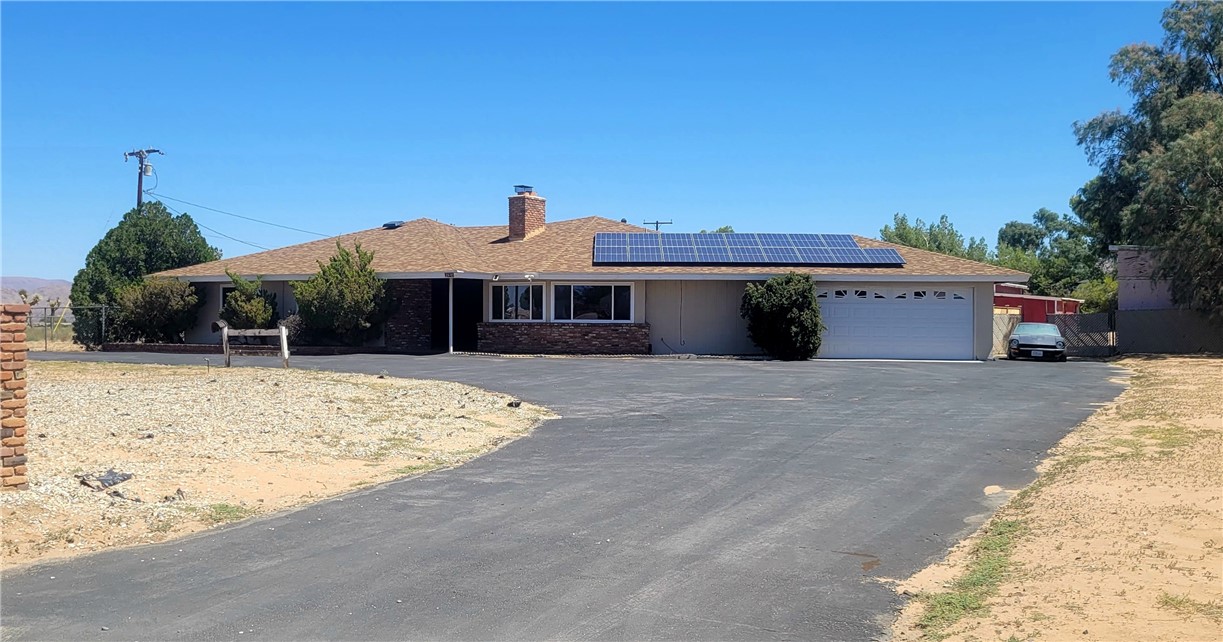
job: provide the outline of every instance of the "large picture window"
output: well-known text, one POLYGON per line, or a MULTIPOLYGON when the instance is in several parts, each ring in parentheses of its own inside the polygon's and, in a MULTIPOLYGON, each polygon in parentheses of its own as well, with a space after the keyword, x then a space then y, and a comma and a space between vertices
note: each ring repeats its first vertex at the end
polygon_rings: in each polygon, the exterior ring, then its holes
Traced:
POLYGON ((491 289, 491 319, 497 321, 542 321, 544 317, 544 290, 543 285, 533 284, 509 284, 505 285, 493 285, 491 289))
POLYGON ((632 286, 628 284, 566 284, 554 286, 553 319, 560 321, 592 322, 609 321, 621 321, 628 322, 632 320, 632 286))

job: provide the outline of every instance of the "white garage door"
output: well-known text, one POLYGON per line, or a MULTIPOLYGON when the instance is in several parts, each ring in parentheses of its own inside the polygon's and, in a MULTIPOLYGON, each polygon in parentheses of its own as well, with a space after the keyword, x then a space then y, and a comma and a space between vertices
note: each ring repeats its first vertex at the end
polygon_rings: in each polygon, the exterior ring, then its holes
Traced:
POLYGON ((973 359, 973 292, 971 287, 958 288, 941 286, 878 287, 864 284, 852 285, 819 286, 817 292, 822 318, 826 327, 818 357, 831 358, 973 359))

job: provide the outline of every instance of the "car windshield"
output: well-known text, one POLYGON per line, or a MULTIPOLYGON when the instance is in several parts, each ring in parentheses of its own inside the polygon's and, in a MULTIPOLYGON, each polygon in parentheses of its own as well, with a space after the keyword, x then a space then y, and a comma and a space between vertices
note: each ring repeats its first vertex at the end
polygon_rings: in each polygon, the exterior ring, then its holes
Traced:
POLYGON ((1013 334, 1028 335, 1037 335, 1060 336, 1060 333, 1055 325, 1042 323, 1021 323, 1016 326, 1013 334))

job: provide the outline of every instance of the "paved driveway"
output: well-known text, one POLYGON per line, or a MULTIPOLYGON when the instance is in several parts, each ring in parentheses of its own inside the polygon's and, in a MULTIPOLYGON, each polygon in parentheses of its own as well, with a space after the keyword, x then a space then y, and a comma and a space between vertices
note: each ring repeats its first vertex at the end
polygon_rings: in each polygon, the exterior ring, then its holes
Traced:
MULTIPOLYGON (((1028 363, 763 362, 376 356, 294 358, 295 366, 457 380, 507 392, 550 406, 564 417, 475 462, 181 540, 39 567, 3 577, 2 613, 6 638, 102 639, 750 639, 865 640, 881 636, 899 601, 878 579, 904 577, 939 557, 992 509, 981 489, 994 483, 1011 489, 1029 482, 1041 453, 1123 387, 1110 379, 1122 371, 1100 363, 1028 363)), ((199 364, 200 356, 106 354, 81 358, 199 364)), ((240 359, 240 363, 275 364, 270 359, 240 359)))

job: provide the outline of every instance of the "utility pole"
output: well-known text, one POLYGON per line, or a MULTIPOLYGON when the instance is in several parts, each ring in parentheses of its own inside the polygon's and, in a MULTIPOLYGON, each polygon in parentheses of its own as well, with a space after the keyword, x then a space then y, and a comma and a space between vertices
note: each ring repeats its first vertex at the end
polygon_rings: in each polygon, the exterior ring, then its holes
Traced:
POLYGON ((137 157, 139 162, 138 171, 137 210, 141 207, 143 199, 143 177, 152 174, 153 166, 147 160, 148 156, 153 153, 164 155, 164 152, 157 149, 149 148, 124 153, 125 163, 131 157, 137 157))
POLYGON ((654 225, 656 231, 659 231, 661 225, 666 224, 670 225, 672 222, 671 220, 665 221, 655 220, 657 221, 643 221, 643 225, 654 225))

